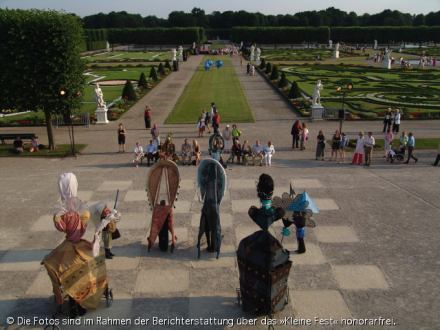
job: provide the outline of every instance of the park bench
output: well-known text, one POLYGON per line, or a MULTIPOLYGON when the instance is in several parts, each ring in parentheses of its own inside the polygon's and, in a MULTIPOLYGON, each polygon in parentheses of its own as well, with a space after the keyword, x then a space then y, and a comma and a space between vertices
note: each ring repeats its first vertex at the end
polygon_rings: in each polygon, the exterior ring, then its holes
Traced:
POLYGON ((0 134, 0 140, 2 144, 5 144, 5 141, 8 140, 12 140, 12 141, 18 138, 19 136, 21 139, 22 140, 31 140, 32 138, 36 138, 36 135, 33 133, 3 133, 5 134, 0 134))

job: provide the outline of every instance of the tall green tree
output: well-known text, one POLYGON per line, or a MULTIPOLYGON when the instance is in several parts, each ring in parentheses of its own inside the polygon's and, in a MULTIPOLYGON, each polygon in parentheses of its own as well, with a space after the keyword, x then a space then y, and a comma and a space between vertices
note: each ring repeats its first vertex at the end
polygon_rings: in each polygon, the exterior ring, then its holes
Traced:
POLYGON ((0 82, 0 108, 23 110, 44 111, 50 150, 55 148, 55 141, 51 123, 52 115, 60 114, 69 119, 73 109, 79 107, 80 99, 84 84, 84 65, 80 57, 80 52, 83 41, 83 31, 80 20, 75 16, 54 11, 24 10, 16 10, 0 9, 0 64, 1 77, 0 82))
POLYGON ((137 98, 137 96, 133 86, 130 80, 127 80, 124 86, 122 93, 122 97, 124 100, 131 101, 135 101, 137 98))
POLYGON ((288 98, 293 99, 299 98, 302 97, 301 92, 296 81, 293 81, 291 85, 291 88, 289 92, 288 98))

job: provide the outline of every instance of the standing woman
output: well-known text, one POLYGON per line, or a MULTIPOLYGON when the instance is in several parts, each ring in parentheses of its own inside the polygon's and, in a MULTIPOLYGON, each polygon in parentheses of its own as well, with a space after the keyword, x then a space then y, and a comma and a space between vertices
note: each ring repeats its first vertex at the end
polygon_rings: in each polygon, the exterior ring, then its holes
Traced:
POLYGON ((344 163, 345 161, 345 150, 349 143, 349 140, 345 133, 342 133, 341 135, 340 152, 341 162, 344 163))
POLYGON ((224 152, 229 153, 231 149, 231 146, 232 136, 229 124, 227 124, 225 128, 222 133, 222 134, 224 141, 224 152))
POLYGON ((309 130, 308 129, 305 122, 304 124, 303 122, 302 127, 302 128, 300 136, 300 150, 305 150, 305 144, 308 139, 309 130))
POLYGON ((384 148, 385 156, 384 154, 385 159, 387 157, 390 150, 391 150, 392 142, 394 137, 392 131, 391 133, 391 128, 388 128, 384 136, 384 148))
POLYGON ((205 122, 203 116, 200 116, 197 124, 198 132, 198 137, 203 137, 203 135, 205 128, 205 122))
POLYGON ((292 126, 291 132, 292 138, 292 149, 298 148, 299 146, 299 142, 300 128, 301 124, 300 124, 299 120, 296 120, 292 126))
POLYGON ((338 152, 340 148, 342 138, 341 137, 339 130, 336 130, 334 136, 333 134, 332 143, 332 149, 330 161, 332 161, 334 155, 334 159, 336 162, 337 158, 338 152))
POLYGON ((117 132, 118 138, 119 151, 117 152, 125 152, 126 133, 125 127, 124 127, 122 123, 119 123, 117 132))
POLYGON ((325 140, 325 137, 322 130, 320 130, 317 137, 316 156, 316 160, 321 159, 321 161, 324 161, 325 140))
POLYGON ((364 156, 364 136, 363 132, 360 132, 358 137, 357 140, 356 145, 355 152, 353 156, 352 163, 354 165, 362 165, 362 163, 364 156))
POLYGON ((147 129, 151 128, 151 110, 149 106, 147 105, 146 105, 144 113, 145 128, 147 129))

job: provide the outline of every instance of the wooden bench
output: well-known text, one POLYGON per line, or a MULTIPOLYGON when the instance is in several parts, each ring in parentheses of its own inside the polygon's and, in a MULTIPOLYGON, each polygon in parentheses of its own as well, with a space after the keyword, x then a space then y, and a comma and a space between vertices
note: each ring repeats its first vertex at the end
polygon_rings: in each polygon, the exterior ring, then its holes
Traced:
POLYGON ((31 140, 32 138, 36 138, 36 135, 33 133, 7 133, 3 134, 0 134, 0 140, 2 144, 5 144, 5 141, 8 140, 16 140, 19 136, 21 139, 22 140, 31 140))

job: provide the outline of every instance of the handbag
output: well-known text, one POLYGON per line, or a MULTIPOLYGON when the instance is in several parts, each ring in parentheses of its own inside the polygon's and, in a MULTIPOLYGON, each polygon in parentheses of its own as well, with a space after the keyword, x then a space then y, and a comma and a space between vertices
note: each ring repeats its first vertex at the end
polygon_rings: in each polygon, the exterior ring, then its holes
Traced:
POLYGON ((118 229, 115 230, 115 231, 111 233, 113 241, 114 240, 115 240, 121 237, 121 235, 118 229))

